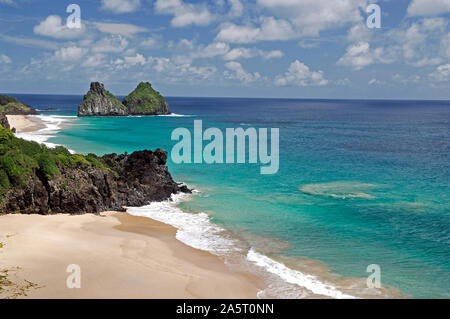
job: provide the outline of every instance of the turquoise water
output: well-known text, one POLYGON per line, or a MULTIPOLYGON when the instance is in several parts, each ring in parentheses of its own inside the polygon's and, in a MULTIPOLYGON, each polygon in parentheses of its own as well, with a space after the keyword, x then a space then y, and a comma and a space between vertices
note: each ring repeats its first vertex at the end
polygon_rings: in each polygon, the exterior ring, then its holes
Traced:
MULTIPOLYGON (((204 127, 217 127, 223 130, 228 127, 280 128, 280 169, 277 175, 260 175, 260 164, 175 164, 169 159, 168 166, 175 179, 186 183, 200 190, 201 194, 181 203, 181 209, 192 213, 207 212, 212 222, 228 230, 247 245, 277 260, 289 260, 293 266, 296 260, 317 260, 328 267, 327 272, 347 278, 367 278, 366 267, 372 263, 381 266, 381 285, 399 289, 403 295, 421 298, 450 298, 450 102, 412 101, 366 101, 168 98, 172 112, 186 116, 160 117, 96 118, 66 118, 62 130, 52 134, 48 142, 64 145, 77 152, 102 154, 113 152, 119 153, 160 147, 170 151, 176 142, 170 139, 171 131, 179 126, 193 130, 193 120, 202 119, 204 127)), ((23 95, 20 99, 38 108, 53 107, 58 108, 41 114, 74 115, 81 96, 39 96, 23 95)))

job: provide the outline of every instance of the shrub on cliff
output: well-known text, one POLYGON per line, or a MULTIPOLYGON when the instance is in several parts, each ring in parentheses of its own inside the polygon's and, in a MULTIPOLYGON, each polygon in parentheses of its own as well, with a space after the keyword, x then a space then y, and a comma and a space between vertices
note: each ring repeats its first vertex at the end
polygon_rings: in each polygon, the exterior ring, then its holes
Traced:
POLYGON ((95 155, 91 154, 87 156, 76 154, 71 154, 66 148, 59 146, 55 148, 48 148, 35 142, 28 141, 15 137, 12 132, 8 129, 0 127, 0 196, 4 194, 10 187, 23 187, 30 179, 35 174, 42 174, 47 180, 51 180, 56 176, 60 175, 62 171, 70 168, 95 167, 106 170, 111 169, 99 161, 95 155))

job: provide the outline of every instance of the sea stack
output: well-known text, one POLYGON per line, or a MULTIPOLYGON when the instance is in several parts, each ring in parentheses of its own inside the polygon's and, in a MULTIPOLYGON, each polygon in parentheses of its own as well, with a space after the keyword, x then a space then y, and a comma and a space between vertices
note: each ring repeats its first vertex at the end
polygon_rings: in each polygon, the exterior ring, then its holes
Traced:
POLYGON ((119 99, 105 89, 103 84, 98 82, 92 82, 90 85, 90 89, 88 93, 84 96, 82 103, 78 106, 78 117, 97 116, 124 116, 128 115, 126 108, 120 101, 119 99))
POLYGON ((141 82, 134 91, 129 94, 123 101, 123 103, 116 97, 105 89, 103 84, 98 82, 92 82, 90 88, 89 92, 85 95, 83 100, 78 109, 78 116, 82 117, 93 116, 118 116, 141 115, 159 115, 170 114, 169 105, 161 94, 152 88, 151 84, 148 82, 141 82))
POLYGON ((124 98, 123 103, 127 107, 128 114, 133 115, 161 115, 170 114, 169 106, 167 102, 164 98, 158 91, 154 90, 149 82, 141 82, 134 91, 124 98))

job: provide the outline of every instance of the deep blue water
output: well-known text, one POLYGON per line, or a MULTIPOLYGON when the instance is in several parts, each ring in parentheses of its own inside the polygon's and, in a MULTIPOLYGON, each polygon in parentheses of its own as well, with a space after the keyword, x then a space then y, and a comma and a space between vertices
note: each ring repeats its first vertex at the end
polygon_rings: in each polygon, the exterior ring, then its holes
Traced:
MULTIPOLYGON (((322 262, 328 267, 330 273, 352 278, 367 278, 366 267, 372 263, 380 266, 383 286, 394 287, 409 296, 450 298, 450 101, 388 101, 189 98, 167 98, 172 112, 192 116, 176 117, 70 118, 49 142, 64 145, 77 152, 102 154, 112 152, 121 152, 160 147, 170 151, 176 142, 170 139, 172 130, 178 127, 192 129, 194 120, 201 119, 204 127, 231 128, 239 127, 280 128, 280 169, 277 175, 260 175, 260 164, 175 164, 169 160, 169 168, 176 179, 187 183, 202 191, 202 195, 180 205, 183 209, 192 213, 207 212, 213 222, 227 229, 253 247, 276 259, 301 260, 305 258, 322 262)), ((14 95, 37 109, 57 108, 41 114, 56 115, 74 115, 83 96, 14 95)))

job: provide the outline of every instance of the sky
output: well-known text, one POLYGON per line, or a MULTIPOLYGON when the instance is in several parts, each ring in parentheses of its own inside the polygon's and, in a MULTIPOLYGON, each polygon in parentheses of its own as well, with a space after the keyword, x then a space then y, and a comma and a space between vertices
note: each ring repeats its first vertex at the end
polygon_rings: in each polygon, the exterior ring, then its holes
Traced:
POLYGON ((134 89, 140 81, 148 81, 165 96, 231 97, 388 99, 450 99, 450 0, 200 0, 196 1, 188 0, 0 0, 0 92, 18 93, 67 94, 85 94, 91 81, 100 81, 114 94, 125 95, 134 89), (381 28, 369 28, 366 21, 373 11, 366 11, 370 4, 377 4, 381 11, 381 28), (80 7, 80 23, 78 28, 73 18, 76 11, 66 9, 71 3, 80 7))

